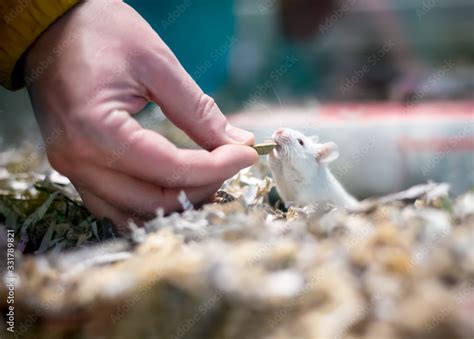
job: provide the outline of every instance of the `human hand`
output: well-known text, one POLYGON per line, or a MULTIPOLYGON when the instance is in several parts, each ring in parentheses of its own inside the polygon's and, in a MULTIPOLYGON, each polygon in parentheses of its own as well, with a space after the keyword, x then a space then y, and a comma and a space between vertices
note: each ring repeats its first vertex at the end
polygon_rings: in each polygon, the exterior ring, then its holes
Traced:
POLYGON ((182 67, 171 51, 140 15, 123 2, 91 1, 79 4, 48 28, 27 52, 24 71, 25 79, 41 131, 46 142, 48 157, 53 167, 69 178, 78 190, 87 208, 96 216, 109 218, 120 228, 131 218, 138 222, 151 218, 160 206, 167 213, 181 208, 176 196, 183 189, 192 203, 199 204, 205 202, 220 186, 224 180, 256 162, 259 155, 251 148, 243 145, 253 144, 253 135, 230 125, 213 100, 203 92, 182 67), (180 150, 158 133, 142 128, 130 114, 140 111, 150 101, 156 102, 174 124, 183 130, 205 150, 180 150))

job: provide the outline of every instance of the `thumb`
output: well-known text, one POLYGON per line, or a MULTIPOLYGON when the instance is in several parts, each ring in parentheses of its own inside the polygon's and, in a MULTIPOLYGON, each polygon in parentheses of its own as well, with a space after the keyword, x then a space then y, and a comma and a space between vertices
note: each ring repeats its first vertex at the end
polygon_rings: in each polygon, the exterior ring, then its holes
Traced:
POLYGON ((150 51, 149 57, 150 61, 147 66, 142 78, 151 99, 159 105, 167 117, 203 148, 210 150, 225 144, 241 144, 250 145, 254 143, 254 137, 252 133, 233 126, 229 123, 213 99, 204 93, 185 70, 168 47, 157 37, 162 45, 155 52, 150 51))

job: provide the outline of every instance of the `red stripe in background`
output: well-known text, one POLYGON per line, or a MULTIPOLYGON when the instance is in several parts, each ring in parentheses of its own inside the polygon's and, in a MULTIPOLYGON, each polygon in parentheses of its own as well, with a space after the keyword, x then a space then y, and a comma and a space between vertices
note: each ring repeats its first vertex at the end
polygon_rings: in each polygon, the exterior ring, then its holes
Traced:
POLYGON ((351 115, 364 119, 399 118, 410 118, 422 116, 429 116, 443 118, 447 118, 460 117, 465 118, 469 117, 474 118, 474 101, 447 102, 430 102, 415 104, 388 103, 384 102, 360 103, 336 104, 328 104, 320 106, 320 116, 325 118, 330 117, 334 118, 337 117, 344 119, 351 115))
POLYGON ((283 124, 288 127, 311 123, 338 122, 363 121, 377 121, 428 119, 431 120, 456 120, 467 121, 474 118, 474 100, 467 101, 457 101, 429 102, 410 105, 406 105, 401 103, 379 102, 359 103, 332 103, 319 105, 313 108, 305 108, 294 106, 283 107, 269 106, 264 109, 257 108, 230 115, 229 118, 232 122, 241 127, 250 126, 254 127, 267 128, 272 124, 278 123, 283 124))

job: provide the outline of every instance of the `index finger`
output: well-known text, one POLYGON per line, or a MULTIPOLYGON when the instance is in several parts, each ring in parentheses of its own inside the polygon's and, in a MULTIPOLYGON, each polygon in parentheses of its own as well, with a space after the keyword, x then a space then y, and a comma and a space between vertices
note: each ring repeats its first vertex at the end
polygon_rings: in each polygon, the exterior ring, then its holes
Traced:
POLYGON ((140 74, 140 79, 143 83, 151 99, 159 105, 168 118, 194 140, 197 144, 206 149, 212 149, 227 143, 252 145, 254 141, 253 134, 233 126, 228 121, 217 105, 213 98, 203 92, 198 85, 185 70, 171 51, 156 34, 156 45, 150 47, 145 66, 140 74))

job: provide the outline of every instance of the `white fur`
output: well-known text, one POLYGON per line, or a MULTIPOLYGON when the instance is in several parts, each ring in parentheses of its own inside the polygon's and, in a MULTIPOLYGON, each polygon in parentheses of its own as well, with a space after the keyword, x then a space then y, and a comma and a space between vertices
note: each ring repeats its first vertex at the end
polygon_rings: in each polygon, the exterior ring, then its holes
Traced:
POLYGON ((328 164, 336 159, 339 155, 336 144, 331 142, 321 144, 316 137, 307 137, 297 131, 285 128, 277 130, 273 135, 273 139, 279 146, 269 154, 268 163, 280 195, 287 205, 333 205, 339 207, 355 207, 358 201, 346 192, 343 187, 330 171, 328 164), (303 146, 299 144, 299 140, 303 141, 303 146))

